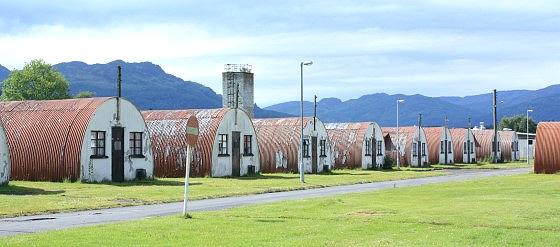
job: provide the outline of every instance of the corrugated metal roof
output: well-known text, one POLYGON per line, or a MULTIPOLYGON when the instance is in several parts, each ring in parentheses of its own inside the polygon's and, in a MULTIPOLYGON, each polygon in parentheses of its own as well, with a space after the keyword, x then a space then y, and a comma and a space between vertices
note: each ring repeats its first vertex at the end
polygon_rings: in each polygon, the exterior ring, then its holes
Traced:
POLYGON ((154 156, 154 175, 158 177, 183 177, 185 174, 185 166, 187 150, 190 142, 196 144, 198 140, 198 121, 193 112, 182 110, 159 110, 155 111, 146 111, 142 112, 150 133, 152 152, 154 156), (195 129, 197 133, 190 133, 195 129), (190 141, 189 138, 195 138, 190 141))
POLYGON ((440 151, 440 142, 444 127, 425 127, 424 129, 425 131, 429 153, 428 158, 429 156, 429 163, 432 164, 437 164, 439 163, 440 151))
POLYGON ((504 161, 512 161, 513 153, 512 146, 513 142, 517 139, 517 133, 514 131, 499 131, 501 140, 500 143, 501 150, 504 161))
POLYGON ((325 124, 332 146, 339 155, 335 157, 335 168, 340 168, 344 167, 351 168, 361 168, 362 162, 362 150, 365 136, 369 126, 373 124, 372 122, 363 122, 361 123, 329 123, 325 124))
POLYGON ((199 127, 199 131, 198 142, 197 142, 195 162, 191 166, 191 170, 190 174, 193 176, 212 176, 212 154, 214 142, 217 132, 219 126, 227 112, 233 109, 228 108, 218 108, 216 109, 191 109, 183 110, 185 114, 191 114, 197 116, 199 127))
POLYGON ((96 109, 110 98, 90 98, 86 99, 51 100, 45 101, 24 101, 0 102, 0 118, 5 127, 10 150, 11 161, 11 178, 15 180, 37 180, 60 181, 66 179, 75 180, 79 178, 81 148, 88 123, 96 109))
MULTIPOLYGON (((301 119, 296 117, 294 118, 280 118, 254 119, 253 123, 257 134, 257 138, 260 152, 261 164, 261 172, 298 172, 298 152, 300 144, 300 137, 301 119), (277 160, 284 160, 286 163, 285 168, 279 167, 275 164, 277 160)), ((304 127, 313 123, 313 117, 306 117, 304 120, 304 127)), ((322 125, 319 119, 317 119, 317 123, 322 125)))
MULTIPOLYGON (((493 155, 492 150, 492 146, 494 135, 494 130, 490 129, 486 130, 472 130, 474 136, 476 141, 479 145, 476 148, 476 155, 477 159, 482 160, 486 158, 487 157, 492 157, 493 155)), ((498 137, 499 139, 499 134, 498 137)))
MULTIPOLYGON (((401 148, 404 152, 400 157, 400 164, 403 166, 409 166, 411 161, 412 151, 412 145, 410 145, 413 141, 416 132, 418 128, 417 126, 412 127, 408 126, 409 127, 399 127, 400 144, 401 148)), ((383 127, 382 129, 384 136, 389 138, 385 138, 386 142, 390 137, 391 145, 391 149, 386 151, 386 155, 387 155, 396 162, 396 158, 397 152, 396 153, 397 139, 396 133, 397 127, 383 127)))
POLYGON ((537 127, 535 150, 534 171, 536 173, 555 173, 560 171, 560 122, 540 122, 537 127))

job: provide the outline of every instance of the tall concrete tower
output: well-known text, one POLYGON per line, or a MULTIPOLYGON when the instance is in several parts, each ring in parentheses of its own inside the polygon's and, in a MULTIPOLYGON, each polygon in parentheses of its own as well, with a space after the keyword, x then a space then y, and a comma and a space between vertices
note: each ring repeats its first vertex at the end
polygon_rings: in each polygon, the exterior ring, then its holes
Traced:
POLYGON ((223 95, 222 97, 223 107, 233 108, 238 107, 247 113, 251 119, 254 117, 254 83, 253 79, 254 75, 252 72, 252 66, 247 64, 226 64, 224 67, 224 72, 222 73, 223 81, 223 95))

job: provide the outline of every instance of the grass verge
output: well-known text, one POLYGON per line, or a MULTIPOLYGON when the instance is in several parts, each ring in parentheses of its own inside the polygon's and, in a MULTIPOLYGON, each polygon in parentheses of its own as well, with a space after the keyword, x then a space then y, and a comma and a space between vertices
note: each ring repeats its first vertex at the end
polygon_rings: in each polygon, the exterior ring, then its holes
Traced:
MULTIPOLYGON (((8 186, 0 187, 0 218, 25 215, 84 210, 161 203, 182 201, 184 179, 174 178, 134 182, 97 184, 82 183, 78 182, 74 183, 67 182, 63 183, 43 182, 11 181, 8 186)), ((300 184, 298 174, 267 174, 238 178, 190 178, 190 198, 194 200, 252 194, 275 192, 341 185, 406 179, 440 175, 445 173, 436 171, 375 171, 353 170, 336 170, 330 173, 310 175, 306 175, 306 184, 300 184)))
POLYGON ((77 245, 84 246, 295 246, 516 246, 560 246, 560 214, 558 210, 560 206, 560 175, 542 175, 528 174, 523 175, 403 188, 317 199, 300 200, 237 208, 223 211, 194 213, 192 219, 186 220, 178 216, 161 217, 130 222, 3 238, 0 245, 23 246, 77 245))

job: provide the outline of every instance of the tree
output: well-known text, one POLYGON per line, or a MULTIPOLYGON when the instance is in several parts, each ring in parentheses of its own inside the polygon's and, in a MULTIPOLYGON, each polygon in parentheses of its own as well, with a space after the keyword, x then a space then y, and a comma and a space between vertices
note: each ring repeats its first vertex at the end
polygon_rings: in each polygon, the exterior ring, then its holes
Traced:
POLYGON ((73 97, 75 98, 90 98, 95 97, 95 93, 90 91, 82 91, 80 92, 73 97))
POLYGON ((11 72, 8 78, 4 81, 2 91, 2 100, 37 100, 60 99, 70 98, 68 91, 69 89, 69 84, 61 73, 55 70, 52 66, 41 59, 38 59, 26 64, 22 70, 15 70, 11 72))
MULTIPOLYGON (((517 132, 526 132, 527 130, 527 119, 525 115, 522 114, 510 117, 503 117, 500 122, 499 127, 500 130, 506 128, 512 129, 513 130, 517 132)), ((536 131, 537 124, 530 118, 529 119, 529 133, 535 133, 536 131)))

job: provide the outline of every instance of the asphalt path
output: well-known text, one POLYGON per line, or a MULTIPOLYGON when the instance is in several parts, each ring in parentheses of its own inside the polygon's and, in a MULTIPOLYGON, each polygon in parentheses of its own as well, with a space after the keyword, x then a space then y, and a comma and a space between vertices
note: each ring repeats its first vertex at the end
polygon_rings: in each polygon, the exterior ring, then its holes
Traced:
MULTIPOLYGON (((449 170, 449 175, 402 180, 360 184, 292 191, 223 198, 192 201, 188 207, 189 212, 219 210, 248 205, 268 203, 289 200, 293 200, 322 197, 352 193, 366 192, 392 188, 417 186, 429 184, 468 180, 480 178, 521 174, 530 172, 530 168, 521 168, 519 169, 495 170, 449 170)), ((31 233, 102 224, 142 219, 150 217, 173 215, 181 213, 182 209, 182 203, 159 204, 116 208, 86 211, 67 213, 61 213, 0 219, 0 236, 7 236, 27 233, 31 233)))

